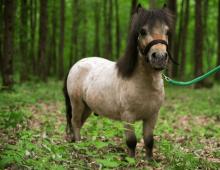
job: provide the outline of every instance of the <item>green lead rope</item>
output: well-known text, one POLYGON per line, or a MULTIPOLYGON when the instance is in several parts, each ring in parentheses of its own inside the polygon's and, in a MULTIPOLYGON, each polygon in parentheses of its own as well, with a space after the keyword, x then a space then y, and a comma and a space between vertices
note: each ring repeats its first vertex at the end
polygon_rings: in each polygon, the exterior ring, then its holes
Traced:
POLYGON ((220 71, 220 65, 215 68, 209 71, 203 75, 196 78, 190 81, 183 82, 181 81, 172 80, 172 79, 163 74, 162 74, 165 80, 169 83, 174 85, 183 86, 189 86, 198 82, 204 79, 217 72, 220 71))

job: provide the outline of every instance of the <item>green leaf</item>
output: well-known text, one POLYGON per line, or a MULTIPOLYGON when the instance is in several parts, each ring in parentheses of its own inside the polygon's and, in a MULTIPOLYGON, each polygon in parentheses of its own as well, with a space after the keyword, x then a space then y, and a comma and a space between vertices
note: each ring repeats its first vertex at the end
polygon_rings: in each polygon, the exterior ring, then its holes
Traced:
POLYGON ((4 157, 6 158, 1 158, 0 163, 0 168, 4 168, 8 165, 14 162, 14 158, 12 157, 4 157))
POLYGON ((135 163, 135 159, 130 157, 126 157, 126 161, 127 160, 129 164, 134 165, 135 163))
POLYGON ((96 159, 96 162, 103 165, 104 167, 115 168, 119 166, 121 164, 117 163, 119 162, 114 160, 100 159, 96 159))
POLYGON ((108 143, 97 141, 95 142, 94 143, 94 144, 96 147, 98 149, 108 146, 108 143))

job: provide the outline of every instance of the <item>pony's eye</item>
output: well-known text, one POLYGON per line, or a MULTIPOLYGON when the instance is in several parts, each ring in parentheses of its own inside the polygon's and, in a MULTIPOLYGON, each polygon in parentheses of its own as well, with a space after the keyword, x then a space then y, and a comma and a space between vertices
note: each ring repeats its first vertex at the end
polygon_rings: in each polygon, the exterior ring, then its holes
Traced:
POLYGON ((166 33, 166 36, 169 36, 170 34, 170 32, 168 30, 166 33))
POLYGON ((147 34, 145 29, 141 29, 140 32, 141 36, 146 36, 146 34, 147 34))

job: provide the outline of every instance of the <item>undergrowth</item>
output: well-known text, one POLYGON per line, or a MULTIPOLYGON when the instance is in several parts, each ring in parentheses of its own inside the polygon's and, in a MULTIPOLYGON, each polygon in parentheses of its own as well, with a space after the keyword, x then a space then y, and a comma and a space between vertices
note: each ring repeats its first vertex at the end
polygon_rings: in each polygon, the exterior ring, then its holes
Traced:
POLYGON ((77 143, 70 143, 66 141, 65 128, 65 116, 64 99, 62 93, 62 83, 50 80, 47 84, 41 83, 28 83, 21 85, 17 84, 12 92, 0 92, 0 168, 19 169, 114 169, 193 169, 218 169, 220 166, 220 86, 216 85, 211 89, 202 89, 198 90, 183 87, 179 88, 172 86, 166 87, 166 101, 161 109, 154 136, 155 136, 154 160, 150 162, 144 161, 144 153, 142 135, 142 122, 135 123, 135 128, 138 140, 136 159, 128 157, 124 140, 123 123, 98 116, 90 116, 81 132, 83 140, 77 143))

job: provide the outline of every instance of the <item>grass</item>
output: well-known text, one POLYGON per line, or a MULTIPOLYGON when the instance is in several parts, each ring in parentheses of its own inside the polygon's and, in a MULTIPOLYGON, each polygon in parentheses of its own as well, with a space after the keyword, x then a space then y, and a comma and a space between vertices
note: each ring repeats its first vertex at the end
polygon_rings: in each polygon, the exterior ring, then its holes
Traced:
POLYGON ((92 115, 87 121, 81 132, 83 138, 81 142, 77 143, 70 143, 66 141, 65 130, 65 115, 64 100, 62 94, 62 82, 51 81, 47 84, 39 83, 28 83, 20 85, 16 85, 14 92, 0 92, 0 169, 53 169, 57 170, 68 169, 179 169, 218 169, 220 166, 220 87, 218 84, 211 89, 204 89, 196 90, 184 87, 178 88, 170 85, 166 87, 166 101, 162 107, 155 131, 155 138, 154 161, 148 162, 144 160, 144 153, 142 135, 141 136, 142 129, 141 122, 135 123, 136 132, 139 142, 137 146, 137 157, 134 159, 127 157, 126 145, 124 141, 123 126, 121 122, 109 120, 109 119, 92 115))

